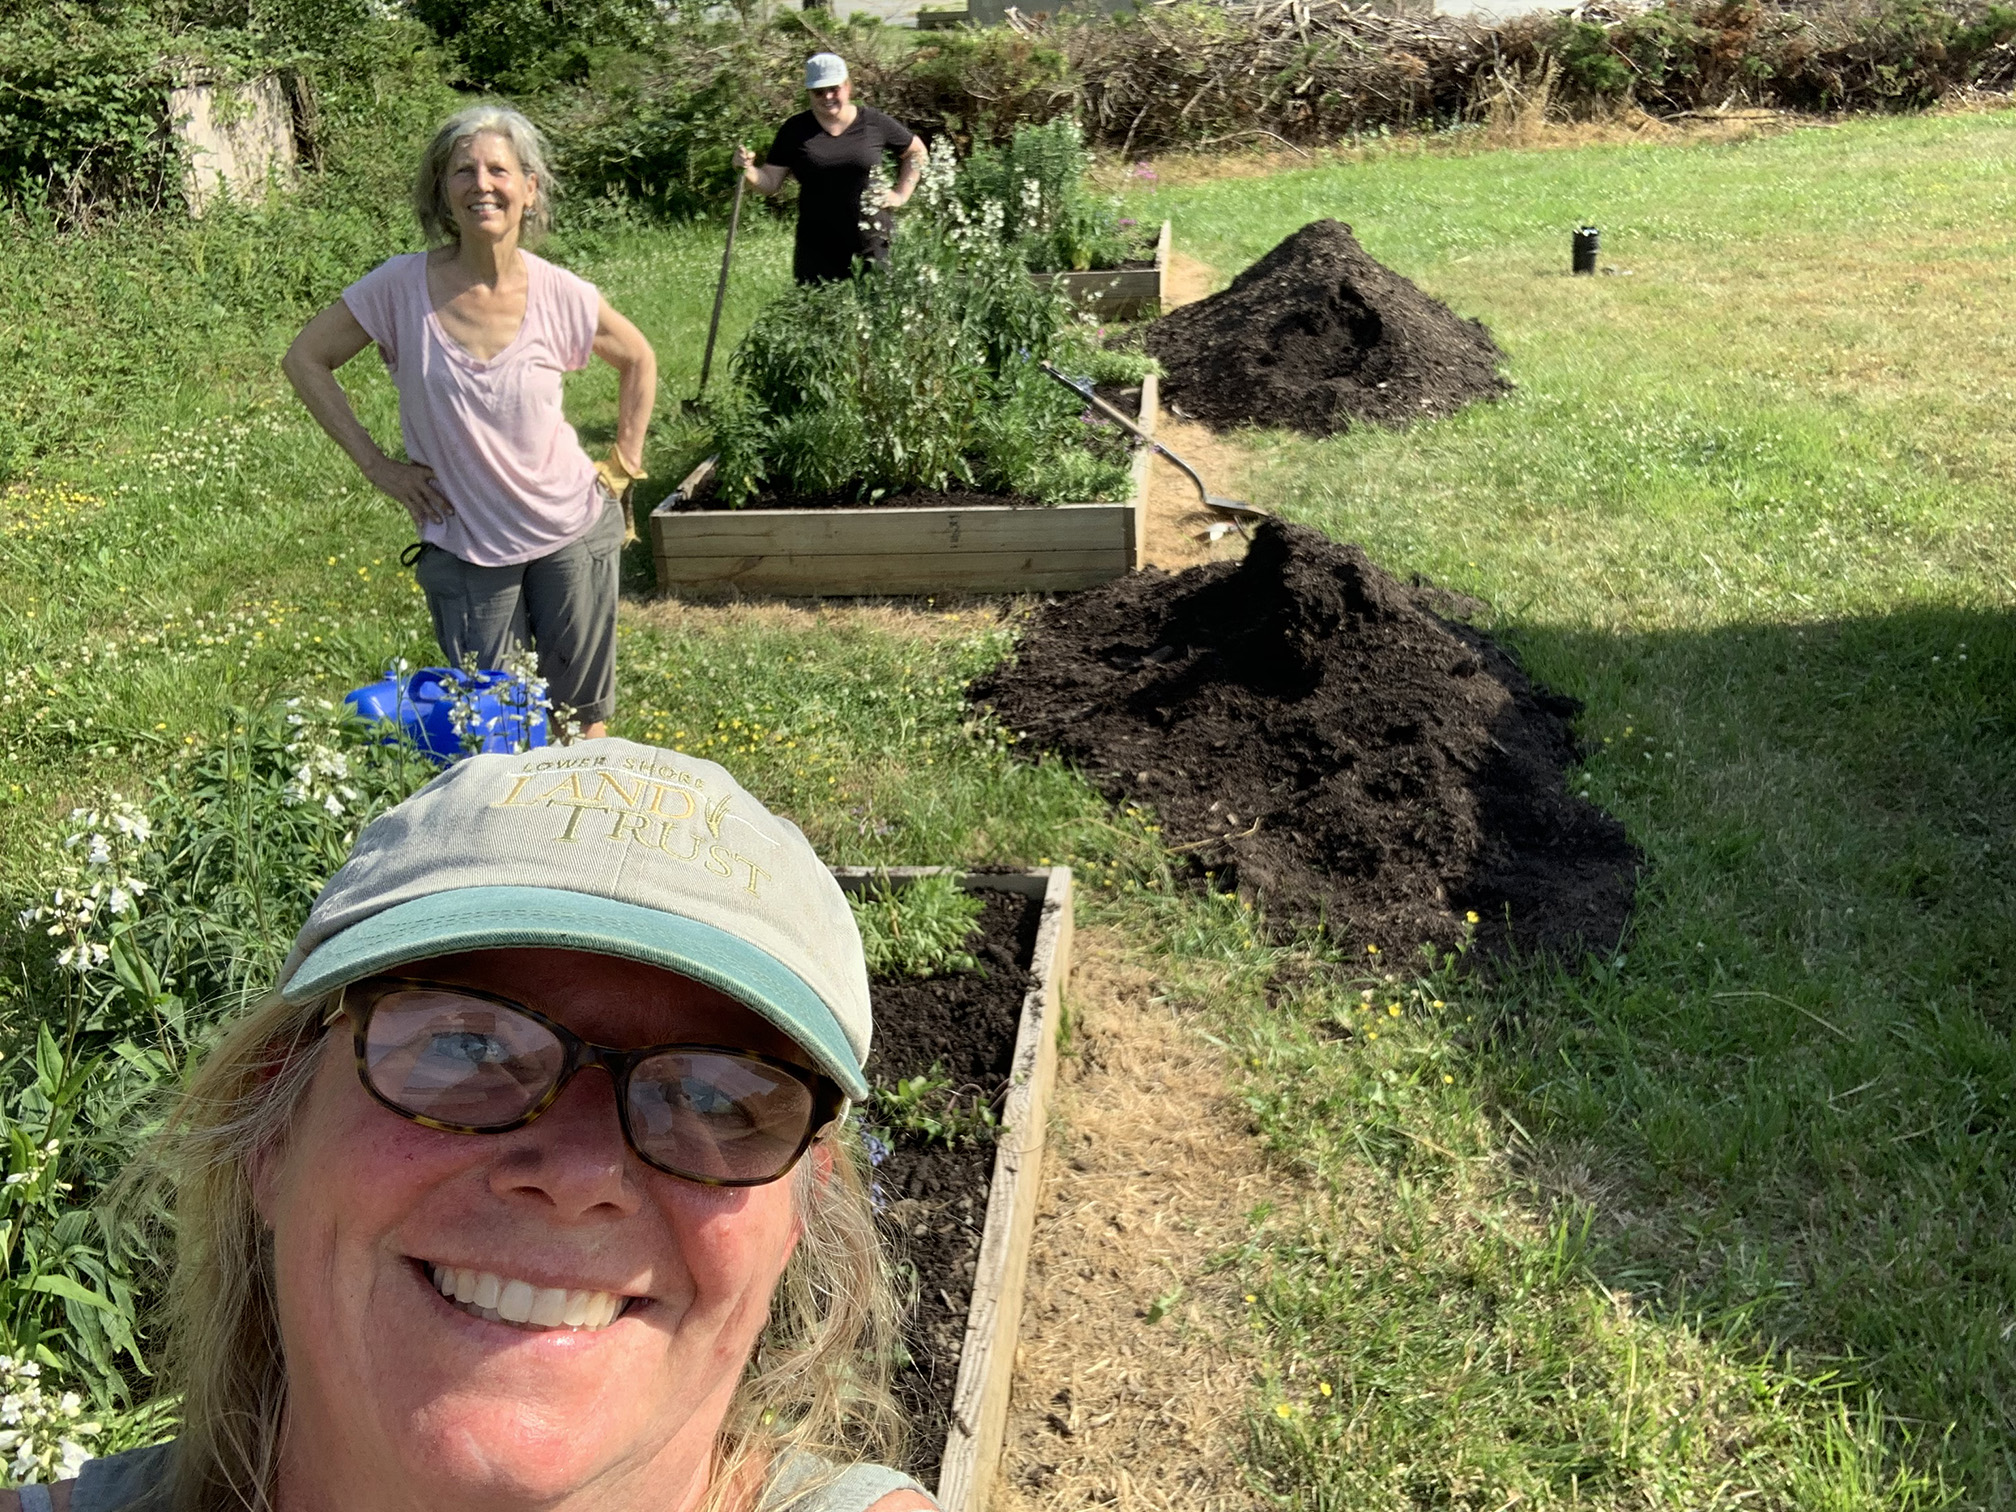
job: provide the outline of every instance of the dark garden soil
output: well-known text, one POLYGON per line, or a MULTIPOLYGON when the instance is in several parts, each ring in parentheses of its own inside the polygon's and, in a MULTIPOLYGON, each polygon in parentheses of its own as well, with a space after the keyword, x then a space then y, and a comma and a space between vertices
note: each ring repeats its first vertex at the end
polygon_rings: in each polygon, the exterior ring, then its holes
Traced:
POLYGON ((1511 387, 1496 371, 1504 357, 1481 322, 1464 319, 1362 250, 1348 226, 1325 218, 1302 227, 1212 297, 1177 309, 1148 326, 1144 344, 1167 370, 1162 399, 1180 414, 1219 429, 1245 424, 1291 427, 1319 435, 1343 431, 1360 421, 1394 425, 1451 413, 1475 399, 1496 397, 1511 387))
MULTIPOLYGON (((849 490, 818 493, 777 492, 760 495, 740 508, 755 510, 793 510, 853 508, 902 509, 944 508, 965 509, 1006 506, 1035 509, 1046 508, 1039 500, 1017 495, 1000 495, 961 490, 908 490, 868 500, 849 490)), ((727 510, 711 490, 690 503, 690 507, 700 510, 727 510)))
POLYGON ((1247 557, 1170 574, 1148 570, 1046 605, 1032 618, 1016 657, 970 689, 1034 749, 1056 749, 1083 767, 1110 800, 1152 806, 1169 841, 1218 886, 1258 898, 1277 923, 1319 925, 1352 952, 1374 944, 1405 971, 1423 942, 1449 947, 1462 937, 1466 910, 1479 914, 1478 945, 1487 954, 1550 952, 1569 962, 1616 947, 1626 925, 1640 858, 1617 820, 1567 791, 1565 769, 1578 758, 1569 721, 1580 705, 1532 683, 1509 653, 1473 627, 1442 618, 1457 596, 1398 582, 1360 552, 1307 528, 1271 520, 1259 528, 1247 557))
MULTIPOLYGON (((912 1430, 909 1471, 928 1487, 935 1482, 947 1430, 995 1159, 994 1143, 977 1139, 953 1146, 899 1131, 872 1177, 900 1287, 916 1289, 904 1336, 911 1361, 897 1374, 896 1389, 912 1430)), ((929 979, 874 979, 872 987, 876 1035, 868 1075, 880 1087, 939 1068, 955 1088, 983 1091, 999 1113, 1004 1096, 1041 913, 1041 899, 1006 893, 986 893, 984 912, 966 947, 980 961, 982 970, 929 979)))

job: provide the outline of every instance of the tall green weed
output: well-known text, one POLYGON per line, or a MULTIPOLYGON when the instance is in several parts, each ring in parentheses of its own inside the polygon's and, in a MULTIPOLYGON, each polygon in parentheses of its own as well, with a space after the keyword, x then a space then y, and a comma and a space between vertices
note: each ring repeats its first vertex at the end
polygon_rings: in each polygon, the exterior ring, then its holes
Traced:
POLYGON ((978 148, 957 174, 957 193, 968 214, 978 217, 988 205, 999 205, 1001 233, 1031 270, 1047 272, 1115 267, 1145 251, 1132 221, 1123 219, 1117 198, 1096 196, 1088 190, 1085 177, 1091 163, 1078 122, 1062 117, 1045 124, 1020 128, 1005 145, 978 148))
POLYGON ((10 997, 0 1031, 10 1051, 0 1089, 0 1131, 8 1171, 0 1189, 0 1357, 35 1364, 51 1404, 46 1422, 15 1444, 15 1476, 48 1471, 67 1443, 103 1450, 133 1428, 138 1376, 147 1373, 144 1321, 163 1266, 149 1217, 106 1202, 171 1092, 218 1024, 267 990, 314 897, 365 821, 434 774, 408 747, 376 745, 356 722, 329 705, 296 700, 238 714, 228 738, 172 761, 138 802, 113 794, 70 815, 45 897, 20 915, 13 957, 24 990, 10 997), (66 1388, 90 1400, 97 1428, 61 1408, 66 1388))
POLYGON ((1039 358, 1082 362, 1094 343, 1088 330, 1073 323, 1060 292, 1033 284, 1003 227, 1002 206, 990 198, 970 212, 958 193, 948 153, 929 166, 884 267, 865 267, 852 279, 785 293, 760 314, 732 361, 735 383, 716 413, 720 485, 723 501, 739 505, 764 490, 853 496, 870 502, 892 492, 956 487, 1029 496, 1048 502, 1116 496, 1127 484, 1125 451, 1081 421, 1079 403, 1039 372, 1039 358))

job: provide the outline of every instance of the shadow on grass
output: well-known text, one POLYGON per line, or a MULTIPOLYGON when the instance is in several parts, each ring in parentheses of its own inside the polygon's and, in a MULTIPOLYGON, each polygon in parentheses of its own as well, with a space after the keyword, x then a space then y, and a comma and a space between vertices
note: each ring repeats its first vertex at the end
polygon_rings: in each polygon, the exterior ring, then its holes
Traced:
POLYGON ((1581 698, 1590 797, 1624 818, 1648 860, 1623 953, 1573 974, 1527 962, 1487 989, 1499 1016, 1486 1054, 1502 1110, 1523 1134, 1526 1171, 1543 1206, 1580 1205, 1593 1215, 1587 1262, 1604 1283, 1676 1318, 1780 1352, 1795 1368, 1867 1383, 1978 1505, 2007 1505, 2016 1494, 2016 1067, 2008 1033, 2016 1016, 2016 618, 1921 607, 1873 618, 1620 636, 1514 628, 1507 634, 1536 678, 1581 698))

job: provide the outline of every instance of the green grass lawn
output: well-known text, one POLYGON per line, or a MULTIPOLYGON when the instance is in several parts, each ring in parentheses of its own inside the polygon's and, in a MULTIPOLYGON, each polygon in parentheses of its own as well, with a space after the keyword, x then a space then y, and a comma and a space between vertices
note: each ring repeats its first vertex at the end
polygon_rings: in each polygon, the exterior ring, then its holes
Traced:
MULTIPOLYGON (((1070 772, 1021 762, 961 705, 959 682, 1005 652, 1013 634, 991 611, 870 616, 653 607, 640 552, 624 621, 618 730, 721 758, 804 824, 834 862, 1074 862, 1091 882, 1082 907, 1138 939, 1173 998, 1230 1047, 1259 1132, 1308 1192, 1300 1205, 1257 1213, 1237 1268, 1267 1370, 1253 1387, 1252 1475, 1286 1507, 2005 1506, 2016 1500, 2016 1059, 2010 1052, 2015 545, 2012 429, 2016 115, 1848 123, 1738 144, 1484 153, 1404 152, 1139 195, 1141 215, 1173 215, 1181 246, 1229 276, 1313 216, 1348 220, 1372 252, 1495 331, 1518 387, 1508 399, 1408 433, 1252 437, 1257 500, 1480 598, 1537 675, 1586 701, 1587 792, 1624 819, 1649 862, 1624 954, 1571 978, 1535 967, 1498 982, 1364 978, 1313 941, 1268 944, 1243 909, 1176 887, 1144 823, 1112 816, 1070 772), (1587 218, 1626 277, 1567 278, 1568 228, 1587 218)), ((82 353, 101 326, 141 355, 150 297, 171 358, 47 380, 66 440, 9 500, 0 562, 0 892, 11 911, 39 896, 60 817, 74 801, 180 769, 279 696, 339 693, 397 656, 433 660, 422 604, 396 556, 411 532, 300 415, 272 366, 304 309, 335 295, 347 268, 237 308, 253 278, 217 229, 94 247, 0 231, 0 318, 27 352, 82 353)), ((692 392, 718 258, 718 226, 587 237, 562 250, 658 343, 668 396, 692 392)), ((785 237, 763 224, 745 241, 727 336, 784 280, 785 237)), ((609 434, 614 382, 589 374, 573 393, 584 436, 609 434)), ((361 360, 350 383, 380 436, 394 434, 389 383, 361 360)), ((659 489, 698 441, 670 421, 653 441, 659 489)), ((0 1011, 16 1036, 38 1010, 10 969, 0 1011)))
POLYGON ((1587 1205, 1595 1275, 1658 1313, 1869 1385, 1971 1501, 2016 1499, 2016 1208, 2012 1208, 2016 845, 2016 466, 2016 115, 1855 123, 1731 146, 1412 156, 1192 186, 1153 197, 1189 250, 1229 275, 1313 216, 1347 220, 1372 252, 1492 329, 1511 358, 1512 398, 1409 433, 1360 433, 1322 442, 1256 434, 1263 498, 1405 572, 1423 572, 1492 603, 1492 624, 1545 680, 1586 700, 1587 791, 1625 819, 1649 862, 1624 965, 1568 981, 1535 971, 1490 996, 1495 1028, 1478 1067, 1536 1201, 1587 1205), (1585 218, 1600 224, 1617 277, 1567 278, 1567 229, 1585 218))

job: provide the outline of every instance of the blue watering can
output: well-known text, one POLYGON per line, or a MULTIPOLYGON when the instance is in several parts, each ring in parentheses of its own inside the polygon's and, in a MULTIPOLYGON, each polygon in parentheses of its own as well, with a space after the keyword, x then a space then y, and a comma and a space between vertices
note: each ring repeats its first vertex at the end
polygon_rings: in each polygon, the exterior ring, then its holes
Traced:
MULTIPOLYGON (((502 671, 466 671, 429 666, 402 677, 394 667, 383 679, 348 692, 343 701, 369 724, 389 724, 432 760, 445 767, 465 754, 463 737, 455 728, 454 710, 459 699, 468 707, 467 733, 476 741, 476 751, 509 753, 521 749, 548 745, 547 719, 543 699, 533 697, 522 680, 502 671)), ((388 735, 385 743, 394 743, 398 736, 388 735)))

